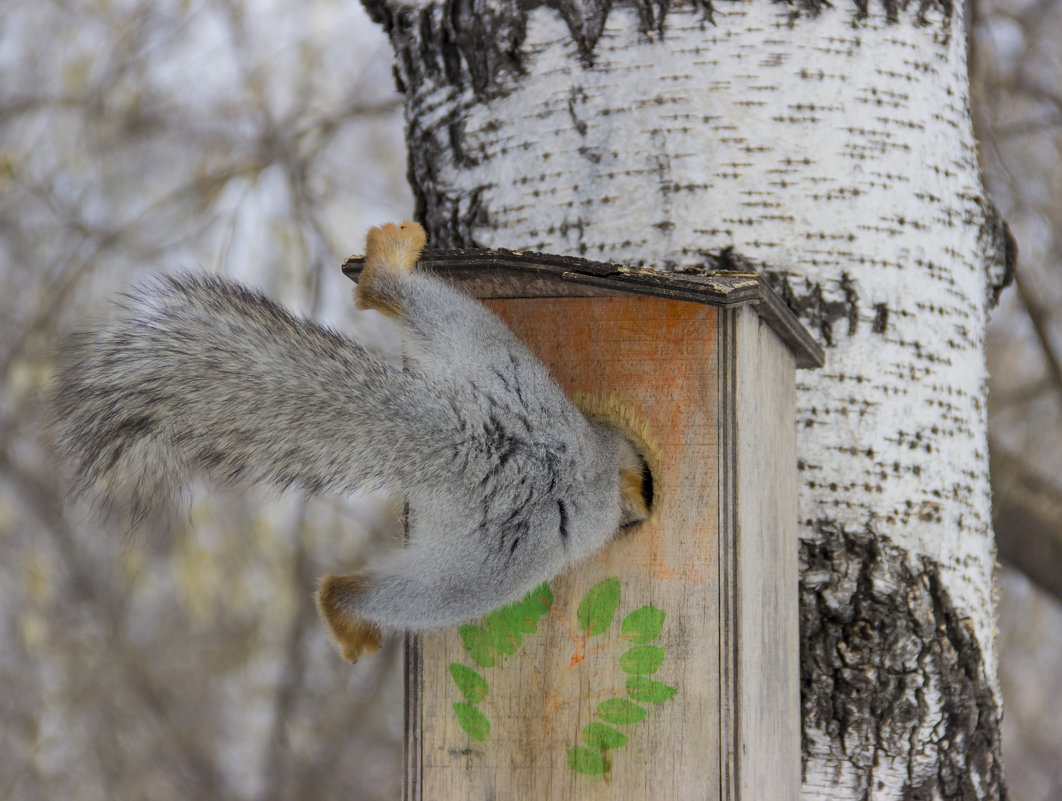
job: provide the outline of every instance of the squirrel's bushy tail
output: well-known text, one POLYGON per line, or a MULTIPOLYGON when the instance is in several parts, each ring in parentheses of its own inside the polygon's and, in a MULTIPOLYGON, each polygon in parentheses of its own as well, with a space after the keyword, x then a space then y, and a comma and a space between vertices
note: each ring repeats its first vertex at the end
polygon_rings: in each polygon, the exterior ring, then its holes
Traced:
POLYGON ((76 490, 118 500, 140 519, 200 470, 223 482, 254 481, 282 488, 295 484, 311 492, 347 491, 358 487, 400 485, 427 479, 415 474, 414 446, 420 451, 445 427, 432 411, 440 405, 424 391, 424 384, 332 331, 297 318, 258 293, 216 277, 186 274, 155 279, 125 295, 116 318, 93 331, 73 338, 64 351, 51 403, 57 437, 75 472, 76 490))

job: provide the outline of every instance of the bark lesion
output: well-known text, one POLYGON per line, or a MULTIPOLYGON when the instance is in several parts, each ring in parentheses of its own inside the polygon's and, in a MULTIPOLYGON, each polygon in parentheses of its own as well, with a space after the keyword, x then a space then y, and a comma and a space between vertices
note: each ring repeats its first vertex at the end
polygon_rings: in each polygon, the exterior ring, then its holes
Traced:
POLYGON ((907 779, 903 799, 940 798, 974 801, 1006 798, 999 731, 1000 711, 971 622, 955 606, 941 579, 941 567, 929 558, 914 559, 870 526, 861 531, 850 531, 832 520, 811 523, 817 539, 801 541, 801 670, 805 768, 810 757, 847 762, 860 778, 861 798, 872 798, 882 763, 906 765, 907 779), (824 738, 831 754, 815 754, 824 738))
MULTIPOLYGON (((843 333, 850 338, 858 332, 863 302, 855 281, 847 272, 843 272, 840 278, 829 285, 805 278, 793 278, 784 271, 773 270, 764 272, 768 283, 792 311, 798 315, 809 329, 817 334, 821 342, 830 347, 836 344, 840 332, 836 328, 838 323, 844 324, 843 333)), ((879 303, 874 306, 874 317, 871 327, 872 333, 885 334, 889 310, 885 304, 879 303)))

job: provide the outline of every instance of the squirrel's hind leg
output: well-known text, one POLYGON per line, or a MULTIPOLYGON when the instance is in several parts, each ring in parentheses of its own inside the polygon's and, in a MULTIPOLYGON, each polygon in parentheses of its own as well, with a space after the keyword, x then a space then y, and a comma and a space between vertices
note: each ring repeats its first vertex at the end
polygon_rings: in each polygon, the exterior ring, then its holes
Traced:
POLYGON ((450 626, 478 617, 519 596, 523 583, 518 577, 493 570, 493 560, 484 563, 482 554, 476 553, 465 538, 427 537, 413 540, 408 546, 394 550, 359 573, 321 579, 317 596, 319 608, 346 659, 353 662, 364 652, 373 652, 379 647, 380 627, 394 631, 419 631, 450 626))
POLYGON ((333 637, 340 646, 343 658, 355 664, 363 654, 372 654, 379 650, 382 637, 381 630, 375 624, 361 619, 351 612, 351 607, 355 605, 357 597, 365 593, 369 586, 367 578, 361 574, 355 573, 342 576, 327 576, 320 581, 316 597, 318 607, 333 637))

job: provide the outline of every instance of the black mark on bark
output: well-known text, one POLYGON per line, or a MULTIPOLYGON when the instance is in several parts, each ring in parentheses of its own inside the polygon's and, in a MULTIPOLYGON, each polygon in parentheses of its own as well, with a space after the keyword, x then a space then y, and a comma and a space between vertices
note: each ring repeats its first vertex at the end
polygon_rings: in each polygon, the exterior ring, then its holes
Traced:
POLYGON ((847 272, 843 272, 839 283, 844 299, 843 303, 848 324, 848 336, 853 336, 856 332, 858 327, 859 305, 859 299, 854 282, 851 277, 847 272))
MULTIPOLYGON (((952 0, 921 0, 914 9, 914 19, 916 24, 923 25, 928 24, 928 14, 935 9, 940 10, 944 15, 946 19, 950 17, 953 9, 952 0)), ((898 23, 900 18, 900 12, 907 9, 910 5, 904 0, 881 0, 881 6, 885 12, 887 21, 891 23, 898 23)), ((856 8, 855 22, 862 22, 870 13, 870 0, 853 0, 856 8)), ((830 4, 824 0, 808 0, 808 4, 817 5, 817 10, 830 4)))
POLYGON ((851 336, 857 332, 860 310, 860 298, 854 282, 847 273, 843 273, 835 289, 827 290, 821 282, 815 282, 804 279, 792 280, 785 272, 771 271, 766 274, 767 281, 789 307, 804 320, 809 329, 816 331, 828 347, 836 343, 835 323, 844 320, 847 324, 847 335, 851 336))
POLYGON ((958 801, 1006 800, 999 731, 1000 711, 986 677, 980 648, 970 624, 955 607, 941 581, 939 565, 925 558, 913 564, 905 552, 871 530, 852 532, 829 520, 812 523, 819 539, 801 542, 800 618, 802 706, 806 741, 811 728, 828 737, 862 777, 861 798, 872 797, 877 765, 884 761, 907 760, 909 775, 903 799, 943 798, 958 801))
POLYGON ((887 304, 883 303, 879 303, 874 306, 875 312, 871 330, 876 334, 884 334, 887 330, 889 311, 887 304))
POLYGON ((731 271, 740 269, 739 256, 735 252, 732 246, 726 246, 719 251, 717 258, 718 269, 722 270, 731 271))
MULTIPOLYGON (((426 80, 445 83, 460 88, 469 85, 480 99, 504 92, 504 74, 520 75, 528 14, 541 6, 555 10, 564 19, 584 65, 592 65, 594 51, 613 7, 634 8, 643 34, 654 37, 665 33, 667 17, 673 6, 673 0, 442 0, 427 7, 410 8, 380 0, 362 0, 370 16, 387 30, 399 59, 399 85, 415 91, 426 80)), ((910 3, 915 23, 924 24, 929 10, 938 9, 948 18, 952 12, 952 0, 919 0, 917 7, 910 3)), ((831 4, 825 0, 788 0, 795 17, 814 16, 831 4)), ((909 8, 905 0, 878 0, 890 22, 899 23, 901 11, 909 8)), ((694 0, 692 7, 700 12, 707 23, 714 24, 712 0, 694 0)), ((851 0, 855 22, 867 16, 871 0, 851 0)))
POLYGON ((580 136, 586 136, 588 129, 588 125, 580 114, 579 107, 586 103, 588 98, 584 89, 580 86, 575 86, 569 91, 568 108, 569 114, 574 128, 580 136))
POLYGON ((561 0, 561 2, 541 3, 556 9, 565 20, 576 44, 582 61, 589 67, 593 61, 593 52, 603 30, 609 12, 613 4, 612 0, 587 0, 583 3, 561 0))
MULTIPOLYGON (((485 186, 481 187, 458 199, 446 194, 423 190, 420 184, 411 180, 411 185, 414 189, 415 213, 416 218, 423 221, 429 241, 441 248, 474 248, 484 246, 475 239, 473 232, 477 227, 490 227, 490 219, 482 199, 485 186)), ((414 170, 411 157, 410 171, 414 170)))

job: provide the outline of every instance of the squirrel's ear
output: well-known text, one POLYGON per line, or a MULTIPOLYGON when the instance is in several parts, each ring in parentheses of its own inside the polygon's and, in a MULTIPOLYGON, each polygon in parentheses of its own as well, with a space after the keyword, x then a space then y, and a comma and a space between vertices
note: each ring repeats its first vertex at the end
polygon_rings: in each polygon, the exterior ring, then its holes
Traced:
POLYGON ((641 522, 648 518, 652 501, 652 478, 644 459, 637 456, 637 465, 625 466, 621 468, 619 473, 620 483, 621 528, 641 522))

